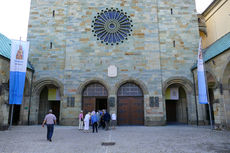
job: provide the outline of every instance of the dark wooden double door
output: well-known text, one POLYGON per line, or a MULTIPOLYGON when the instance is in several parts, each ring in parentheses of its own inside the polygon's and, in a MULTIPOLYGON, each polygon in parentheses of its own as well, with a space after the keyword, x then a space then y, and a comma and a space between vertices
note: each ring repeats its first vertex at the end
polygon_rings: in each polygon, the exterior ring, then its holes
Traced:
POLYGON ((143 125, 144 123, 144 112, 143 97, 118 97, 118 106, 117 110, 118 116, 118 125, 143 125))
POLYGON ((83 111, 84 115, 89 112, 101 110, 106 109, 107 111, 107 97, 83 97, 83 111))

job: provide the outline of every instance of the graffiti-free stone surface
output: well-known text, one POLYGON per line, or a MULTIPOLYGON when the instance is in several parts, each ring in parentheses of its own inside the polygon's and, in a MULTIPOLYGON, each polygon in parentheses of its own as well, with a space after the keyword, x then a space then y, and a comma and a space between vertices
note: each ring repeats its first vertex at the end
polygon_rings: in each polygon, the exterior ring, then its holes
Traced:
MULTIPOLYGON (((35 76, 34 83, 38 85, 34 87, 33 104, 31 110, 31 121, 37 123, 39 104, 39 91, 41 80, 53 80, 53 82, 59 82, 58 87, 63 88, 61 95, 61 109, 60 124, 72 125, 77 123, 76 115, 80 112, 81 106, 81 95, 83 87, 90 81, 95 80, 105 84, 109 92, 109 97, 116 97, 116 92, 122 82, 129 81, 133 81, 139 85, 144 91, 145 125, 165 125, 165 112, 164 91, 163 87, 168 81, 177 78, 184 79, 188 82, 192 82, 192 75, 190 69, 195 60, 198 43, 198 29, 197 18, 195 10, 195 2, 190 0, 175 0, 171 1, 163 0, 152 0, 148 1, 138 0, 116 0, 112 1, 108 0, 81 0, 77 1, 61 0, 32 0, 28 33, 28 39, 30 42, 30 60, 35 69, 35 76), (122 9, 129 14, 133 22, 133 28, 132 36, 128 40, 121 44, 113 46, 102 44, 96 38, 91 30, 91 25, 95 15, 102 10, 111 7, 122 9), (114 78, 107 77, 107 68, 111 65, 115 65, 118 69, 118 75, 114 78), (153 109, 149 105, 149 96, 159 97, 159 107, 153 109), (67 96, 75 97, 75 108, 67 108, 67 96)), ((187 92, 189 122, 195 121, 195 109, 193 92, 187 92)), ((110 108, 110 112, 116 112, 116 103, 114 108, 110 108)))

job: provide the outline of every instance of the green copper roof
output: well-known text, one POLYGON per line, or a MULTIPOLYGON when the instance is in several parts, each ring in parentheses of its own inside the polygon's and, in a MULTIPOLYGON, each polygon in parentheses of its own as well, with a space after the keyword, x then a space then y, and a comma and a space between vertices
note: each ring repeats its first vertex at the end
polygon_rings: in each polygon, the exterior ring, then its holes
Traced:
POLYGON ((0 55, 1 55, 9 59, 10 59, 11 47, 11 40, 10 40, 6 37, 0 33, 0 55))
MULTIPOLYGON (((230 32, 228 33, 216 41, 211 45, 207 48, 203 50, 203 54, 204 62, 206 62, 217 56, 227 50, 230 49, 230 32)), ((197 66, 198 65, 194 64, 191 69, 195 69, 197 66)))
MULTIPOLYGON (((11 40, 9 39, 5 36, 0 33, 0 55, 8 59, 10 59, 11 53, 11 40)), ((32 69, 30 70, 34 70, 32 66, 29 62, 28 60, 27 68, 32 69)))

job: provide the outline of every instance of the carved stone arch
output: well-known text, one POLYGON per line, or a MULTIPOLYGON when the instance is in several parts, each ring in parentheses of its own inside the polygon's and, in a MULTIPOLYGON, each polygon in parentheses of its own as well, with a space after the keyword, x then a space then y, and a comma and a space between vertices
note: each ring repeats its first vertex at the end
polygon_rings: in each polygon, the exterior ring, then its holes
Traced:
POLYGON ((106 89, 108 93, 109 96, 111 93, 111 89, 107 82, 100 78, 92 78, 87 80, 86 80, 82 83, 80 84, 77 90, 77 94, 79 95, 83 95, 82 94, 84 90, 89 84, 98 83, 104 86, 106 89))
POLYGON ((116 96, 119 89, 123 84, 128 83, 133 83, 139 86, 141 89, 144 95, 148 95, 149 93, 148 89, 144 82, 138 79, 134 78, 130 78, 132 77, 129 78, 120 80, 119 82, 115 84, 115 92, 116 96))
POLYGON ((228 78, 226 73, 228 72, 226 71, 229 66, 230 68, 230 55, 227 59, 227 61, 223 67, 221 75, 220 81, 222 84, 224 89, 227 89, 229 87, 225 85, 229 84, 228 83, 229 79, 229 76, 228 78))
POLYGON ((215 84, 210 88, 214 88, 213 89, 217 88, 218 84, 217 78, 215 74, 212 70, 211 68, 206 68, 205 70, 206 72, 207 82, 210 83, 208 82, 213 80, 215 84), (210 78, 211 77, 213 78, 210 78), (209 80, 210 79, 212 80, 209 80))
POLYGON ((34 95, 39 96, 44 86, 47 85, 51 84, 54 85, 59 88, 61 98, 63 96, 64 92, 64 84, 63 86, 62 82, 55 78, 47 77, 45 78, 43 78, 39 80, 34 83, 33 92, 34 95))
POLYGON ((163 87, 163 97, 165 94, 165 92, 168 87, 173 84, 179 84, 183 87, 186 92, 187 96, 188 95, 193 93, 193 85, 191 81, 184 77, 170 77, 170 78, 165 81, 164 80, 163 87))

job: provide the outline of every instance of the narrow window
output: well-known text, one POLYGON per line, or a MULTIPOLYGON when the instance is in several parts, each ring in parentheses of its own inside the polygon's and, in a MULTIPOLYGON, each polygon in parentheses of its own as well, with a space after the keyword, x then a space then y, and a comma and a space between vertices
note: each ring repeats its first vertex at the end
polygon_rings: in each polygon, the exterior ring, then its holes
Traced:
POLYGON ((171 7, 171 16, 173 13, 173 9, 171 7))
POLYGON ((52 42, 50 42, 50 49, 52 49, 52 42))
POLYGON ((173 47, 175 47, 176 46, 175 41, 174 39, 173 43, 173 47))
POLYGON ((55 17, 55 10, 53 10, 53 17, 55 17))

